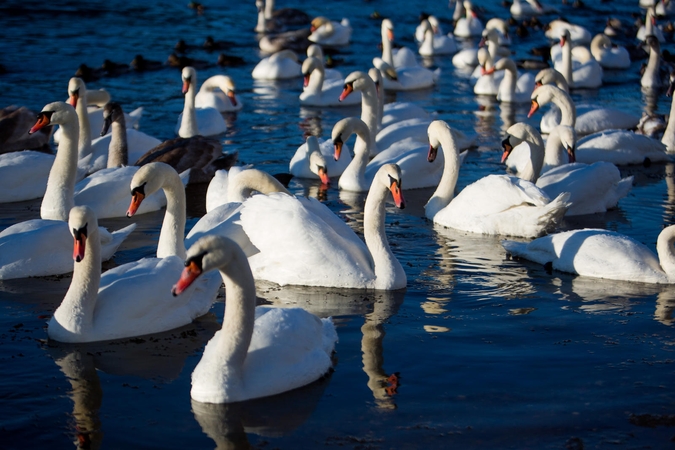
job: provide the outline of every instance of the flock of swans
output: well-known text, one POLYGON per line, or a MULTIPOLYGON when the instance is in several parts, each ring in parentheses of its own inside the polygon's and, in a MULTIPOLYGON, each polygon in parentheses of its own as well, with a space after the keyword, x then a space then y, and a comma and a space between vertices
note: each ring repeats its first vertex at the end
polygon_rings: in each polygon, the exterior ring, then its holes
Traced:
MULTIPOLYGON (((202 403, 228 403, 277 394, 311 383, 328 372, 338 336, 331 319, 322 319, 300 308, 255 307, 256 279, 278 284, 374 290, 398 290, 407 287, 406 272, 389 243, 385 229, 387 203, 391 198, 397 208, 405 208, 404 190, 435 187, 423 210, 427 219, 442 226, 471 233, 504 236, 505 253, 581 276, 650 283, 675 283, 675 225, 661 231, 655 252, 632 238, 598 228, 557 232, 564 216, 605 213, 632 190, 632 177, 622 178, 617 165, 671 162, 675 133, 669 122, 661 140, 634 132, 640 118, 616 109, 577 107, 569 94, 573 89, 602 87, 604 70, 623 70, 631 65, 627 50, 616 47, 607 34, 596 34, 566 21, 553 20, 545 35, 556 43, 549 49, 553 67, 522 74, 510 53, 511 34, 507 21, 493 18, 483 26, 470 1, 456 2, 454 32, 445 34, 436 16, 424 16, 414 35, 419 48, 394 48, 394 24, 389 18, 381 21, 382 54, 373 58, 372 66, 346 74, 325 66, 324 48, 349 45, 352 30, 349 19, 308 18, 300 11, 275 10, 271 1, 257 3, 261 50, 270 52, 251 70, 254 80, 302 79, 304 87, 297 103, 318 108, 353 105, 361 108, 361 116, 339 119, 326 139, 310 135, 288 163, 294 177, 316 179, 344 191, 367 193, 363 214, 363 240, 348 224, 317 199, 294 195, 276 178, 257 168, 233 165, 237 154, 224 154, 217 137, 228 130, 222 113, 246 109, 231 77, 219 74, 199 83, 197 69, 187 65, 180 73, 185 104, 174 129, 177 137, 163 142, 136 129, 141 111, 124 112, 105 90, 89 90, 79 77, 69 80, 67 102, 48 103, 29 127, 31 142, 5 144, 0 155, 0 202, 13 202, 41 198, 40 219, 17 223, 0 232, 0 280, 73 273, 70 289, 48 323, 48 338, 71 343, 117 339, 164 331, 185 325, 209 311, 223 282, 228 298, 221 330, 212 338, 192 376, 191 398, 202 403), (500 104, 531 103, 530 118, 549 102, 554 106, 542 117, 539 129, 522 122, 507 129, 502 158, 510 174, 490 174, 455 192, 467 150, 476 144, 476 134, 457 129, 411 102, 384 102, 384 92, 432 89, 441 74, 420 64, 417 56, 451 56, 456 69, 468 71, 475 94, 495 96, 500 104), (101 266, 134 230, 134 224, 111 233, 97 224, 99 219, 137 215, 161 209, 165 209, 155 257, 123 264, 102 273, 101 266), (186 184, 208 182, 207 214, 186 233, 186 184), (56 125, 57 153, 23 149, 45 147, 44 130, 56 125), (482 37, 482 46, 461 49, 461 38, 482 37), (312 24, 306 37, 286 28, 312 24), (344 144, 356 134, 353 150, 344 144)), ((650 4, 642 33, 649 59, 640 83, 643 89, 658 90, 666 86, 660 70, 660 30, 654 27, 656 12, 650 4)), ((539 2, 514 0, 509 12, 516 17, 537 16, 553 12, 539 2)))

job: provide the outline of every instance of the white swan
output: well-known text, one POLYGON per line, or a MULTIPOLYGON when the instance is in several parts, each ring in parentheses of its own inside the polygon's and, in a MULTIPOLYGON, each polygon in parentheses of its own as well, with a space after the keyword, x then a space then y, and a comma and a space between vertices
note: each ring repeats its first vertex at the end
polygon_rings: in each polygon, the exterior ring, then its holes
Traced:
POLYGON ((195 97, 195 108, 213 108, 220 112, 230 112, 242 110, 243 105, 240 98, 236 93, 236 88, 233 80, 228 75, 214 75, 204 81, 195 97))
POLYGON ((535 77, 530 73, 525 73, 518 77, 517 68, 515 62, 507 57, 503 57, 488 71, 485 72, 488 74, 497 71, 504 71, 504 75, 499 85, 499 89, 497 95, 497 100, 501 102, 512 103, 528 103, 535 86, 535 77))
POLYGON ((471 2, 467 0, 464 0, 463 4, 466 11, 465 17, 459 19, 455 25, 455 28, 453 32, 455 36, 466 38, 467 37, 480 36, 483 31, 484 27, 477 15, 473 10, 471 2))
POLYGON ((423 22, 424 30, 424 37, 418 50, 419 54, 423 56, 448 55, 457 52, 457 45, 454 39, 451 35, 439 35, 435 34, 434 30, 428 20, 423 22))
POLYGON ((344 76, 342 74, 339 70, 327 67, 325 63, 326 59, 321 46, 317 44, 312 44, 307 47, 307 57, 315 57, 320 61, 323 66, 324 70, 324 80, 335 79, 344 80, 344 76))
POLYGON ((222 330, 218 331, 205 347, 203 356, 192 373, 192 386, 190 394, 193 400, 206 403, 230 403, 278 394, 313 382, 328 372, 332 367, 331 355, 338 337, 331 319, 321 319, 300 308, 276 308, 261 306, 256 308, 256 294, 255 283, 245 256, 235 243, 223 237, 207 236, 198 241, 189 251, 184 270, 172 292, 180 298, 184 289, 202 274, 215 269, 219 270, 226 287, 227 299, 222 330))
POLYGON ((179 116, 175 132, 182 138, 189 138, 197 135, 208 136, 217 135, 227 131, 227 126, 223 117, 217 109, 213 108, 196 108, 195 101, 197 86, 197 76, 196 71, 192 66, 187 66, 183 68, 181 75, 183 83, 182 91, 185 96, 185 100, 183 112, 179 116))
MULTIPOLYGON (((633 132, 624 130, 606 130, 585 137, 577 142, 576 157, 577 162, 592 163, 598 161, 607 161, 618 165, 633 164, 641 164, 648 160, 652 162, 669 161, 670 157, 666 153, 666 147, 659 141, 633 132)), ((561 125, 575 127, 576 119, 576 109, 568 94, 553 85, 543 85, 536 88, 532 94, 532 104, 528 117, 532 116, 541 106, 549 102, 553 102, 561 109, 561 125)))
POLYGON ((271 80, 296 78, 302 76, 301 65, 298 60, 298 56, 292 50, 284 49, 269 56, 262 59, 254 68, 252 72, 252 78, 262 80, 271 80))
POLYGON ((328 184, 330 177, 337 177, 341 175, 352 159, 348 149, 342 153, 337 161, 334 158, 333 144, 331 140, 324 140, 320 141, 314 136, 308 136, 306 142, 299 147, 289 163, 289 172, 296 177, 300 178, 321 179, 322 183, 328 184))
MULTIPOLYGON (((63 274, 72 271, 72 251, 67 222, 68 214, 74 203, 73 196, 77 166, 78 117, 73 107, 63 102, 56 102, 46 105, 38 116, 37 122, 31 129, 31 133, 51 124, 59 124, 63 131, 56 156, 50 172, 46 190, 41 207, 41 219, 31 220, 15 224, 0 232, 0 279, 6 279, 63 274)), ((122 242, 135 228, 135 223, 111 234, 104 229, 100 230, 103 248, 102 257, 105 261, 112 256, 122 242)))
POLYGON ((625 47, 613 44, 611 40, 607 35, 600 33, 595 36, 591 42, 590 46, 590 50, 593 56, 603 68, 610 69, 626 69, 630 67, 631 63, 630 55, 629 54, 625 47))
POLYGON ((308 38, 311 42, 325 46, 343 46, 349 44, 352 32, 352 28, 348 19, 344 17, 341 22, 332 21, 325 17, 316 17, 311 22, 310 34, 308 38))
POLYGON ((603 71, 601 66, 586 47, 578 46, 573 49, 570 40, 569 30, 563 29, 560 39, 560 56, 556 57, 555 53, 552 48, 551 56, 554 62, 554 68, 562 74, 570 87, 575 88, 596 88, 602 85, 603 71))
POLYGON ((507 129, 507 139, 503 142, 504 152, 502 159, 509 166, 510 155, 515 154, 519 151, 529 154, 528 164, 522 167, 517 176, 534 183, 550 197, 554 198, 564 192, 569 192, 572 205, 566 212, 566 216, 601 213, 615 207, 620 199, 626 196, 632 188, 633 176, 622 178, 619 171, 614 164, 600 161, 590 164, 574 163, 574 148, 576 144, 576 138, 573 128, 566 126, 558 126, 548 137, 545 148, 541 136, 533 127, 524 123, 518 123, 507 129), (569 155, 570 163, 563 157, 563 153, 569 155), (527 149, 519 148, 527 145, 527 149))
POLYGON ((184 297, 176 298, 170 294, 171 281, 182 272, 182 257, 171 256, 155 262, 156 258, 147 258, 111 269, 101 276, 101 252, 97 218, 94 212, 86 206, 77 206, 70 211, 68 226, 74 239, 73 258, 75 262, 71 284, 62 302, 49 321, 47 331, 49 338, 60 342, 81 343, 124 338, 161 332, 189 324, 193 319, 206 313, 215 299, 220 283, 220 278, 213 278, 192 286, 184 297))
POLYGON ((658 257, 645 245, 627 236, 611 231, 599 229, 580 229, 545 236, 528 243, 509 241, 503 241, 502 245, 513 256, 530 260, 542 264, 550 265, 553 269, 583 276, 636 282, 670 284, 675 283, 675 256, 672 251, 675 240, 675 226, 668 226, 659 234, 656 246, 658 257))
POLYGON ((660 69, 661 51, 659 41, 653 36, 646 36, 645 41, 649 48, 649 60, 640 81, 642 87, 649 90, 661 88, 663 84, 661 77, 660 69))
MULTIPOLYGON (((666 147, 669 153, 675 153, 675 120, 669 120, 667 124, 666 128, 663 134, 661 141, 666 147)), ((675 89, 675 77, 671 82, 668 90, 666 94, 674 99, 671 100, 670 115, 669 117, 675 117, 675 96, 673 96, 673 92, 675 89)))
MULTIPOLYGON (((378 102, 377 114, 378 130, 382 130, 395 123, 410 119, 427 119, 436 113, 431 114, 421 107, 411 102, 402 102, 400 101, 385 103, 382 75, 380 71, 374 67, 368 70, 368 76, 374 81, 378 102)), ((364 106, 366 102, 362 99, 362 120, 366 121, 364 114, 368 107, 364 106)), ((350 76, 350 81, 355 79, 350 76)), ((368 98, 368 102, 373 101, 368 98)), ((362 96, 364 91, 362 88, 362 96)))
POLYGON ((565 29, 569 32, 569 38, 573 45, 587 45, 591 43, 591 33, 585 28, 579 25, 573 24, 563 20, 558 19, 552 21, 548 24, 545 32, 545 36, 550 39, 553 40, 559 39, 565 29))
POLYGON ((282 285, 286 284, 388 290, 400 289, 406 287, 406 274, 388 245, 384 226, 386 198, 391 191, 396 206, 401 208, 405 206, 401 189, 401 176, 399 168, 394 164, 387 164, 380 168, 369 190, 364 211, 364 231, 365 245, 352 229, 325 206, 313 198, 295 197, 280 193, 253 197, 245 201, 241 216, 242 225, 253 244, 261 251, 248 259, 256 279, 263 279, 282 285))
POLYGON ((437 189, 425 206, 425 215, 434 222, 447 227, 475 233, 509 235, 527 237, 535 237, 543 234, 557 226, 570 204, 567 201, 570 194, 563 194, 552 200, 542 191, 533 184, 515 177, 503 175, 489 175, 465 187, 455 198, 454 193, 459 173, 459 154, 453 135, 454 131, 444 121, 434 121, 429 127, 429 161, 434 161, 438 148, 442 146, 445 159, 443 175, 437 189))
POLYGON ((442 36, 445 34, 438 19, 434 15, 430 15, 426 16, 423 13, 420 17, 420 24, 416 28, 414 36, 415 41, 418 45, 423 42, 425 37, 425 33, 427 26, 424 21, 427 21, 431 27, 432 31, 435 36, 442 36))
POLYGON ((302 71, 304 78, 304 89, 299 98, 302 105, 311 106, 328 106, 351 105, 359 104, 361 100, 360 95, 355 95, 346 101, 339 99, 343 88, 343 80, 326 80, 323 63, 314 57, 309 57, 302 63, 302 71))
POLYGON ((665 43, 665 39, 660 25, 657 25, 656 20, 656 16, 653 4, 646 7, 646 13, 644 25, 640 26, 636 35, 637 39, 641 41, 645 41, 647 36, 653 35, 658 39, 659 43, 665 43))
POLYGON ((556 8, 543 4, 537 0, 514 0, 510 7, 510 12, 512 16, 519 18, 525 16, 538 16, 544 14, 553 13, 558 12, 556 8))

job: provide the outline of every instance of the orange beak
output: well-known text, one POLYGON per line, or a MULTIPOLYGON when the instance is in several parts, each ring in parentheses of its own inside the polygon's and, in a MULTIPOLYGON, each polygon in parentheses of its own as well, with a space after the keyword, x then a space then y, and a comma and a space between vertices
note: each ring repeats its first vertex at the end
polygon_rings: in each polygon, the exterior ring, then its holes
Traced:
POLYGON ((566 41, 566 39, 564 36, 560 38, 560 46, 561 48, 565 45, 566 41))
POLYGON ((32 134, 49 125, 50 125, 50 121, 49 117, 45 114, 43 113, 39 113, 37 117, 37 120, 33 127, 29 130, 29 134, 32 134))
POLYGON ((78 236, 74 237, 74 243, 73 258, 76 262, 80 262, 83 260, 85 253, 86 239, 86 235, 79 233, 78 236))
POLYGON ((202 271, 194 261, 192 261, 184 268, 179 279, 172 289, 173 296, 177 296, 183 292, 201 275, 202 271))
POLYGON ((535 90, 538 87, 542 86, 544 84, 540 81, 536 81, 535 84, 535 90))
POLYGON ((569 147, 569 145, 566 150, 568 155, 569 163, 573 163, 576 162, 575 150, 573 147, 569 147))
POLYGON ((325 167, 319 167, 319 169, 318 173, 322 184, 327 185, 330 183, 329 177, 327 173, 327 171, 325 167))
POLYGON ((340 102, 344 100, 352 91, 353 93, 353 85, 350 83, 344 85, 344 88, 339 98, 339 100, 340 102))
POLYGON ((501 162, 503 164, 508 157, 513 149, 513 147, 508 140, 508 138, 507 138, 502 141, 502 146, 504 150, 502 155, 501 162))
POLYGON ((188 92, 190 85, 190 81, 184 79, 183 82, 182 89, 182 93, 185 94, 188 92))
POLYGON ((145 196, 143 193, 139 192, 134 192, 133 194, 132 192, 132 197, 130 205, 127 212, 127 217, 132 217, 138 210, 145 196))
POLYGON ((387 37, 390 42, 393 42, 394 40, 394 34, 393 30, 388 29, 387 32, 387 37))
POLYGON ((531 108, 529 112, 527 117, 529 118, 539 109, 539 105, 536 100, 532 100, 531 104, 531 108))
POLYGON ((303 87, 307 87, 309 83, 310 77, 309 73, 308 75, 304 75, 303 80, 303 87))
POLYGON ((232 105, 233 106, 237 106, 237 102, 234 91, 228 91, 226 94, 230 101, 232 105))
POLYGON ((79 93, 75 92, 71 92, 68 101, 68 103, 75 108, 77 105, 77 104, 79 97, 79 93))
POLYGON ((341 154, 343 143, 341 139, 337 139, 339 140, 334 141, 334 161, 338 161, 341 155, 341 154))
POLYGON ((482 66, 481 73, 483 75, 489 75, 494 73, 495 71, 495 67, 493 66, 488 69, 486 69, 483 67, 482 66))
POLYGON ((437 156, 438 150, 437 146, 436 148, 431 145, 429 147, 428 154, 428 158, 427 158, 430 163, 434 162, 437 156))
POLYGON ((397 181, 392 181, 390 188, 389 188, 392 194, 396 207, 400 209, 405 209, 405 201, 401 190, 399 185, 397 181))

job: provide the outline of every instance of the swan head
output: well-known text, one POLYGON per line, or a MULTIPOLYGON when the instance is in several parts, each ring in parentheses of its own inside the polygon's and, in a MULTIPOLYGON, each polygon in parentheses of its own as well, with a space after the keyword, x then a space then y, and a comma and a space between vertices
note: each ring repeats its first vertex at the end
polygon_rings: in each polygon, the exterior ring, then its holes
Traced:
POLYGON ((389 19, 383 19, 381 26, 382 37, 387 39, 388 41, 393 42, 395 37, 394 32, 394 27, 393 22, 389 19))
POLYGON ((546 84, 536 88, 531 95, 531 108, 528 114, 528 119, 543 105, 550 102, 556 94, 557 92, 562 91, 554 85, 546 84))
POLYGON ((499 39, 499 31, 494 28, 486 29, 482 32, 482 37, 478 45, 479 47, 483 47, 489 42, 497 43, 498 45, 499 39))
POLYGON ((237 106, 236 93, 236 87, 234 82, 230 76, 224 75, 216 75, 211 77, 205 81, 201 89, 204 89, 205 85, 212 90, 220 89, 228 98, 232 106, 237 106))
POLYGON ((64 102, 52 102, 54 103, 47 104, 37 116, 36 122, 29 131, 29 134, 32 134, 47 126, 52 125, 71 123, 77 124, 77 114, 73 106, 64 102))
POLYGON ((515 124, 508 128, 506 132, 507 134, 506 138, 502 141, 503 152, 501 162, 504 163, 512 151, 514 147, 525 141, 526 142, 540 146, 543 146, 543 141, 539 133, 535 128, 528 124, 521 122, 515 124))
POLYGON ((87 206, 75 206, 70 210, 68 222, 69 229, 74 239, 73 258, 78 263, 84 259, 86 246, 86 241, 89 233, 98 229, 98 224, 96 216, 92 209, 87 206))
POLYGON ((303 84, 304 88, 308 86, 311 74, 315 70, 319 71, 323 71, 323 66, 321 62, 318 58, 314 57, 309 57, 305 59, 302 65, 301 70, 304 79, 303 84))
POLYGON ((169 182, 178 179, 178 183, 182 183, 178 174, 174 168, 166 163, 158 162, 154 162, 141 166, 134 175, 130 184, 131 194, 131 200, 129 208, 127 212, 127 217, 132 217, 137 211, 143 200, 165 186, 169 182))
POLYGON ((657 53, 660 53, 660 44, 656 36, 652 35, 649 35, 645 37, 645 42, 649 48, 651 53, 652 50, 657 53))
POLYGON ((69 80, 68 87, 68 94, 69 96, 68 103, 76 108, 79 97, 86 98, 87 93, 86 86, 84 82, 81 78, 77 77, 73 77, 69 80))
POLYGON ((373 66, 381 71, 382 76, 392 80, 397 81, 397 73, 395 69, 389 64, 379 57, 375 57, 373 60, 373 66))
POLYGON ((405 202, 402 191, 402 180, 400 167, 396 164, 385 164, 380 168, 376 174, 373 184, 377 181, 378 182, 384 184, 391 193, 395 204, 398 209, 405 209, 405 202))
POLYGON ((318 140, 315 136, 308 136, 307 141, 309 157, 310 170, 318 176, 323 184, 327 185, 330 182, 327 170, 327 164, 325 158, 321 152, 318 140))
POLYGON ((350 138, 352 134, 356 133, 366 142, 370 142, 370 132, 366 124, 359 117, 348 117, 337 122, 333 128, 331 137, 334 145, 334 160, 339 160, 344 142, 350 138))
POLYGON ((328 18, 321 16, 314 18, 311 22, 310 28, 310 32, 313 32, 320 27, 329 23, 331 22, 328 18))
POLYGON ((559 44, 561 48, 565 46, 565 44, 570 42, 570 33, 569 29, 565 28, 564 28, 561 34, 560 38, 560 42, 559 44))
POLYGON ((324 57, 324 55, 321 46, 320 46, 316 44, 312 44, 308 46, 307 51, 307 57, 314 57, 320 60, 321 61, 323 61, 324 57))
POLYGON ((125 120, 123 111, 121 106, 116 102, 109 102, 104 106, 103 111, 103 117, 104 121, 102 129, 100 135, 103 136, 107 133, 112 123, 115 122, 119 123, 125 129, 125 120))
POLYGON ((212 270, 219 269, 225 269, 232 263, 239 261, 246 262, 246 258, 239 245, 227 237, 216 235, 205 235, 196 241, 187 251, 186 259, 184 263, 185 267, 182 272, 179 279, 172 289, 172 293, 175 297, 183 292, 201 275, 212 270))
POLYGON ((379 95, 381 85, 382 83, 382 75, 381 73, 378 69, 374 68, 370 68, 368 72, 369 77, 373 80, 377 92, 379 95))
POLYGON ((183 84, 182 87, 182 93, 185 94, 188 92, 191 86, 196 86, 197 82, 197 78, 196 71, 193 67, 189 66, 185 66, 182 71, 181 76, 183 84))
POLYGON ((429 15, 427 19, 429 24, 431 27, 434 34, 438 32, 440 24, 438 20, 435 16, 431 15, 429 15))
POLYGON ((356 90, 361 92, 371 89, 376 93, 376 88, 375 83, 371 77, 367 73, 360 71, 356 71, 349 74, 345 79, 343 90, 339 98, 341 102, 352 92, 356 90))
MULTIPOLYGON (((441 145, 441 139, 447 138, 452 145, 455 146, 455 141, 452 128, 443 120, 435 120, 429 125, 427 131, 429 141, 428 162, 434 162, 437 156, 438 149, 441 145)), ((445 149, 449 151, 451 149, 445 149)))
POLYGON ((568 87, 567 83, 563 75, 558 71, 552 68, 546 68, 537 73, 535 77, 535 87, 549 84, 558 86, 561 89, 567 91, 568 87))

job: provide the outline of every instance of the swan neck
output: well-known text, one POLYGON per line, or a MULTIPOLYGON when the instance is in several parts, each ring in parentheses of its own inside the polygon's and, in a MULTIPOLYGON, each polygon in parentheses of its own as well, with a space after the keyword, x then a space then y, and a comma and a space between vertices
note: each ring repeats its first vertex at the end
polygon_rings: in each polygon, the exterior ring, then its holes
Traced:
POLYGON ((305 89, 306 92, 320 95, 322 91, 324 82, 325 74, 324 68, 322 64, 317 64, 311 74, 308 86, 305 89))
POLYGON ((196 87, 195 81, 191 79, 188 91, 185 95, 184 107, 179 132, 179 137, 188 138, 200 134, 197 123, 197 116, 195 107, 196 87))
POLYGON ((392 44, 389 40, 387 35, 386 30, 382 29, 382 60, 388 64, 393 68, 395 68, 393 60, 393 55, 392 44))
POLYGON ((569 86, 574 86, 573 78, 572 59, 572 51, 571 44, 568 39, 563 46, 562 51, 562 70, 561 72, 569 86))
POLYGON ((40 214, 42 219, 49 219, 67 221, 70 210, 74 205, 74 191, 77 174, 78 150, 77 146, 79 131, 78 121, 71 120, 61 125, 62 133, 53 165, 49 173, 46 191, 41 204, 40 214))
POLYGON ((574 104, 571 98, 568 94, 563 91, 557 91, 553 93, 552 100, 553 103, 558 106, 561 111, 561 120, 560 125, 570 126, 570 127, 574 128, 576 124, 576 109, 574 104))
POLYGON ((509 67, 504 70, 504 76, 500 84, 499 89, 500 99, 503 101, 512 101, 515 97, 516 92, 517 76, 517 72, 509 67))
POLYGON ((361 119, 367 126, 370 132, 369 141, 369 152, 370 156, 374 156, 377 152, 376 143, 376 136, 379 130, 382 114, 381 109, 384 106, 380 104, 380 100, 374 83, 368 83, 365 89, 361 90, 362 100, 362 108, 361 119))
POLYGON ((264 14, 264 18, 268 20, 272 19, 273 18, 274 6, 274 0, 266 0, 265 3, 264 14))
POLYGON ((127 133, 125 125, 126 124, 116 121, 112 123, 111 140, 109 146, 107 167, 112 168, 124 166, 128 165, 128 148, 127 133))
POLYGON ((257 170, 245 170, 236 175, 232 181, 228 186, 227 199, 228 202, 242 202, 249 198, 253 193, 258 192, 265 195, 275 192, 282 192, 291 195, 291 193, 275 178, 257 170))
POLYGON ((357 138, 354 147, 354 156, 352 160, 345 169, 338 182, 340 188, 348 188, 353 186, 346 186, 344 180, 356 180, 356 182, 359 187, 363 187, 368 185, 365 176, 366 167, 369 161, 369 152, 368 145, 366 141, 368 138, 367 134, 364 130, 357 127, 355 131, 357 138))
POLYGON ((78 147, 78 160, 92 153, 91 130, 87 106, 87 93, 79 98, 75 109, 78 117, 79 128, 78 147))
POLYGON ((459 151, 454 140, 448 131, 444 132, 438 137, 444 154, 445 162, 442 176, 437 188, 432 196, 425 206, 425 214, 427 218, 432 219, 437 213, 448 205, 453 199, 459 173, 459 151))
POLYGON ((547 169, 557 167, 566 163, 565 159, 563 157, 564 150, 560 136, 558 131, 555 128, 549 135, 546 143, 543 162, 547 169))
POLYGON ((669 226, 660 233, 657 240, 657 252, 661 267, 671 281, 675 281, 675 253, 674 249, 675 241, 675 226, 669 226))
POLYGON ((174 255, 184 259, 186 258, 186 251, 184 240, 186 217, 186 200, 185 189, 180 178, 177 176, 166 177, 163 187, 167 200, 167 205, 160 233, 157 251, 157 257, 162 258, 174 255))
MULTIPOLYGON (((662 142, 667 145, 667 149, 669 153, 675 151, 675 120, 669 120, 663 136, 662 138, 662 142)), ((675 94, 672 97, 670 112, 670 117, 675 117, 675 94)))

